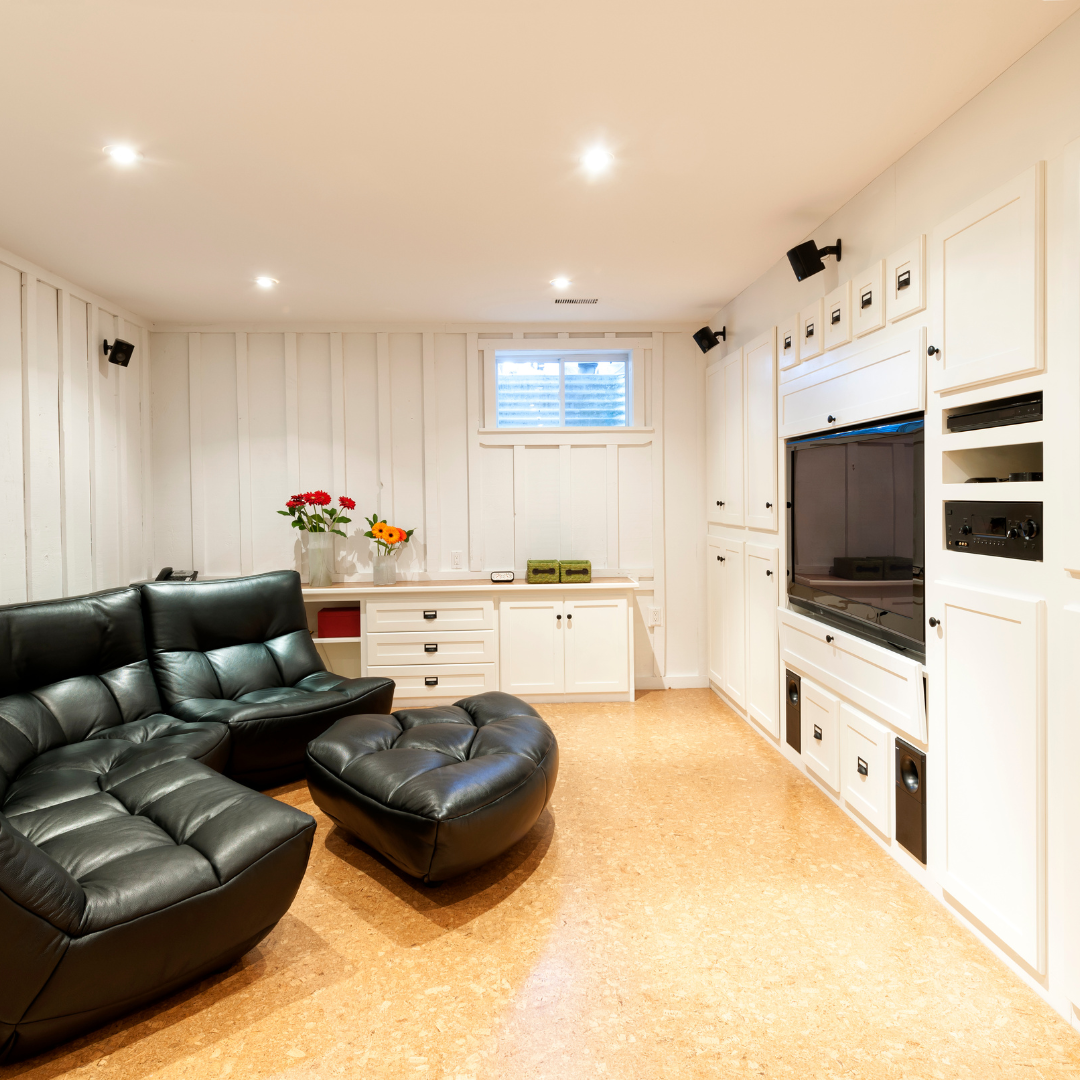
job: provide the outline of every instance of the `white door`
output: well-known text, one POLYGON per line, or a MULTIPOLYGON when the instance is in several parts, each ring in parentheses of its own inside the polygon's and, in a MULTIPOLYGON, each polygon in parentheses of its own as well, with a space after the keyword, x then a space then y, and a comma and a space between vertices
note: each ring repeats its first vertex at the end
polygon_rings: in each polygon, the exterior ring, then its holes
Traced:
POLYGON ((723 499, 721 479, 723 426, 723 385, 722 364, 717 363, 706 369, 706 469, 707 521, 720 521, 720 504, 723 499))
POLYGON ((747 710, 751 717, 777 739, 780 735, 780 682, 777 609, 778 601, 779 549, 746 544, 748 695, 747 710))
POLYGON ((1044 220, 1043 203, 1044 169, 1042 162, 941 224, 934 232, 935 279, 940 295, 937 340, 930 344, 941 349, 930 361, 930 382, 933 390, 951 390, 1043 370, 1044 364, 1044 220))
POLYGON ((564 693, 563 604, 561 600, 539 599, 535 601, 502 601, 499 608, 500 642, 500 690, 512 694, 545 694, 564 693))
POLYGON ((626 598, 564 601, 563 637, 565 654, 565 689, 567 693, 625 693, 629 688, 628 610, 626 598))
POLYGON ((1045 971, 1045 643, 1045 601, 967 589, 938 582, 936 610, 930 612, 942 624, 929 632, 927 647, 931 687, 939 686, 934 713, 944 725, 946 812, 944 889, 1037 971, 1045 971))
POLYGON ((707 620, 708 664, 710 681, 719 687, 723 687, 723 592, 724 542, 721 538, 709 536, 707 540, 707 620))
POLYGON ((723 689, 733 703, 742 708, 746 708, 746 623, 745 542, 725 539, 722 551, 721 616, 723 639, 723 689))
POLYGON ((777 527, 777 460, 776 351, 776 332, 774 327, 745 347, 747 492, 746 497, 746 524, 751 527, 775 531, 777 527))
POLYGON ((801 752, 806 767, 831 790, 839 792, 840 786, 840 700, 803 676, 801 683, 801 752))
POLYGON ((720 504, 712 508, 716 513, 716 520, 722 523, 740 526, 744 524, 745 505, 744 486, 744 396, 743 351, 739 349, 725 356, 720 363, 721 397, 721 430, 719 440, 719 489, 714 501, 720 504))

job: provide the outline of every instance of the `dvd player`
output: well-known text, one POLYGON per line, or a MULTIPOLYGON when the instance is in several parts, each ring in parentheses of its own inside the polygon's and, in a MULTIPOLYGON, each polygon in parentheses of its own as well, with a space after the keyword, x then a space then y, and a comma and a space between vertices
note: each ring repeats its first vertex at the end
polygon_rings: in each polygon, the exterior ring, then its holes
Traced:
POLYGON ((1042 391, 1036 393, 978 403, 956 409, 947 417, 946 424, 949 432, 956 432, 1042 421, 1042 391))

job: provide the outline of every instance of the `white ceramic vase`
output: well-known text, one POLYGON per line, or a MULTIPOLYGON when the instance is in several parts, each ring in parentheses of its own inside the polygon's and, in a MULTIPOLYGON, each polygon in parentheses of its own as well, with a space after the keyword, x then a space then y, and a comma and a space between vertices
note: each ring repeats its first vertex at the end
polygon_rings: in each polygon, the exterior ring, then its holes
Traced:
POLYGON ((316 587, 327 587, 331 585, 333 578, 334 546, 334 536, 330 533, 313 533, 308 533, 308 551, 309 585, 316 587))

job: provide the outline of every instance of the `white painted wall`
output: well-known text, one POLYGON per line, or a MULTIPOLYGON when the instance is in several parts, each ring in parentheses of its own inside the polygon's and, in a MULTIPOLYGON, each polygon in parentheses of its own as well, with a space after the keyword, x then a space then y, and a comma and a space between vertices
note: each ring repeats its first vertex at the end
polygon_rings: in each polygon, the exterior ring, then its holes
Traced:
POLYGON ((416 534, 398 562, 401 576, 460 578, 511 568, 523 575, 527 558, 590 558, 597 574, 624 572, 642 580, 635 646, 639 686, 704 685, 703 526, 703 358, 688 333, 613 328, 585 331, 578 327, 444 329, 424 326, 399 330, 191 328, 151 333, 154 566, 194 567, 207 577, 295 568, 306 574, 306 555, 297 533, 277 511, 292 493, 317 488, 358 501, 348 541, 338 541, 337 579, 371 580, 371 548, 361 519, 374 511, 416 534), (535 340, 539 349, 571 336, 580 349, 585 335, 613 347, 640 350, 645 410, 644 428, 575 434, 484 432, 484 353, 508 341, 535 340), (664 613, 661 627, 647 627, 647 609, 656 606, 664 613), (461 552, 462 569, 452 567, 453 552, 461 552))
MULTIPOLYGON (((930 866, 925 871, 892 845, 897 857, 1064 1015, 1080 1026, 1080 793, 1080 732, 1074 687, 1080 604, 1080 337, 1080 141, 1080 18, 1074 16, 851 200, 811 234, 820 246, 843 239, 843 262, 827 261, 827 271, 798 284, 785 257, 714 316, 713 326, 727 325, 731 348, 741 345, 922 234, 928 235, 928 310, 907 320, 929 328, 931 343, 938 323, 933 238, 935 226, 1044 159, 1046 163, 1047 327, 1046 373, 947 396, 929 394, 928 430, 940 432, 942 405, 958 405, 1031 390, 1043 389, 1047 416, 1044 455, 1045 562, 1037 565, 945 554, 937 537, 929 538, 927 556, 927 614, 937 614, 943 598, 935 581, 1044 599, 1047 605, 1048 693, 1047 742, 1047 837, 1046 918, 1048 945, 1045 975, 1029 968, 944 893, 940 883, 945 807, 941 762, 942 716, 929 713, 930 866)), ((937 434, 927 442, 928 520, 940 521, 941 465, 937 434)))
POLYGON ((0 531, 0 603, 48 599, 122 585, 145 577, 149 568, 149 519, 143 515, 150 490, 148 334, 143 320, 9 252, 0 250, 0 502, 4 507, 4 527, 0 531), (100 341, 120 336, 137 346, 126 370, 106 362, 100 341))

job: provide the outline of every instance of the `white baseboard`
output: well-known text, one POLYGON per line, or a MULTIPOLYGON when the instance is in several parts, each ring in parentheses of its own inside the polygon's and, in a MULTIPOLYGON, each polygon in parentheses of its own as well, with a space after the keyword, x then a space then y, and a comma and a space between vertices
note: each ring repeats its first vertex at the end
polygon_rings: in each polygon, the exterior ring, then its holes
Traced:
POLYGON ((669 677, 651 676, 639 676, 635 678, 635 689, 642 690, 684 689, 695 688, 707 688, 710 684, 707 677, 699 676, 673 676, 669 677))

